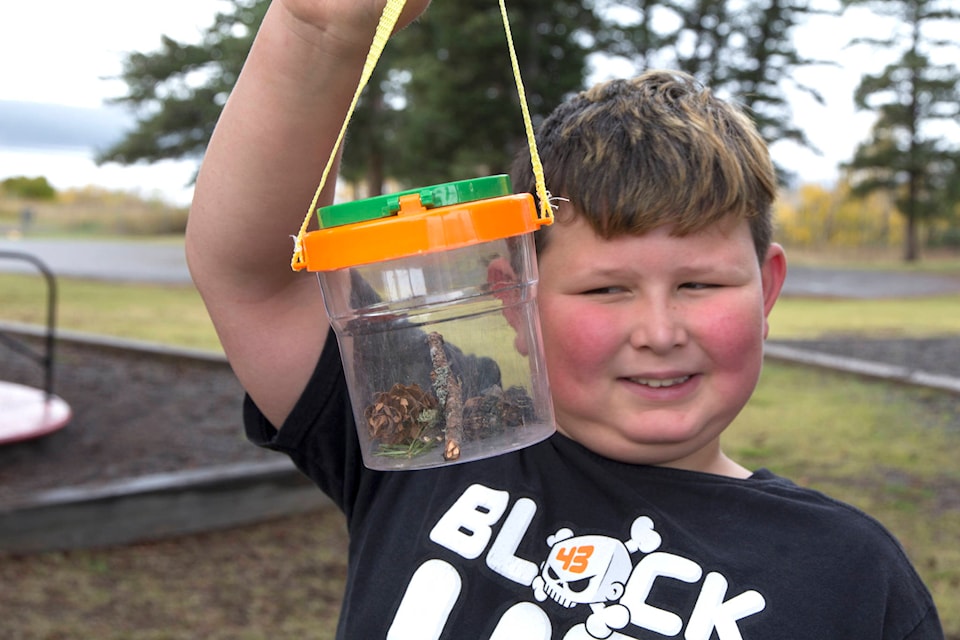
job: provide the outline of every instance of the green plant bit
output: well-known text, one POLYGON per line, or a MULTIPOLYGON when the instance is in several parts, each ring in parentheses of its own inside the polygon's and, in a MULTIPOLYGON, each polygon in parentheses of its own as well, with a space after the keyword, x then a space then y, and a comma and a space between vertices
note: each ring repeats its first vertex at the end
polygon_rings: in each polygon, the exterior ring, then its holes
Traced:
POLYGON ((380 444, 374 455, 386 457, 411 459, 422 455, 432 450, 438 445, 439 441, 437 438, 422 437, 413 440, 406 444, 380 444))

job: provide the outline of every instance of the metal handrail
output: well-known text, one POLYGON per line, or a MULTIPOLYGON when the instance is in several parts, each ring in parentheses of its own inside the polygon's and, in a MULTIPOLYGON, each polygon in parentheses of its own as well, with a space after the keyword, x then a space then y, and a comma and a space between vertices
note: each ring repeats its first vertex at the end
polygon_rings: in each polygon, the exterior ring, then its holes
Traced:
POLYGON ((45 349, 43 353, 38 352, 25 343, 11 336, 0 333, 0 341, 12 350, 25 355, 39 363, 44 369, 44 391, 48 398, 53 394, 55 343, 55 332, 57 297, 57 286, 55 274, 40 260, 31 254, 9 251, 0 251, 0 259, 16 259, 25 261, 30 263, 38 269, 46 281, 47 285, 47 315, 45 343, 45 349))

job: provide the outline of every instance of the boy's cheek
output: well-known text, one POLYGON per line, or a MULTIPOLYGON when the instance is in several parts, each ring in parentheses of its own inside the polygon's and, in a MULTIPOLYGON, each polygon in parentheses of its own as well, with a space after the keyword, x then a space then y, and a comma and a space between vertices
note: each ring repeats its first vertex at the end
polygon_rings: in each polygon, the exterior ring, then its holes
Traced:
POLYGON ((766 323, 763 317, 758 318, 757 313, 743 313, 727 315, 723 321, 714 327, 709 339, 701 339, 702 346, 707 351, 715 365, 721 370, 745 373, 752 371, 762 360, 763 342, 766 331, 766 323))
POLYGON ((561 358, 567 361, 583 361, 585 356, 591 355, 595 358, 601 355, 605 344, 610 342, 612 335, 611 324, 595 314, 591 314, 588 310, 571 307, 561 307, 548 304, 542 308, 542 325, 546 352, 549 359, 561 358))

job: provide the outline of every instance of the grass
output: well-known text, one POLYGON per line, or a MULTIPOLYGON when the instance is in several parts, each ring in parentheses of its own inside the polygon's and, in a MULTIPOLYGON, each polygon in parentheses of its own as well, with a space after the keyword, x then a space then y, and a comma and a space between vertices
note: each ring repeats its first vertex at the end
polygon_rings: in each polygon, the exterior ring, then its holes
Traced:
POLYGON ((54 553, 3 559, 0 565, 2 636, 8 640, 176 640, 333 639, 345 575, 346 535, 341 515, 333 510, 325 511, 246 527, 112 549, 54 553))
POLYGON ((839 373, 815 371, 798 365, 767 365, 754 398, 725 437, 727 452, 750 468, 765 467, 849 503, 876 517, 898 537, 935 597, 947 631, 960 638, 960 550, 960 467, 955 463, 960 452, 960 398, 943 393, 851 378, 839 373))
POLYGON ((878 338, 913 338, 960 334, 960 296, 954 295, 901 299, 875 299, 865 300, 798 298, 780 298, 770 316, 771 339, 817 338, 822 336, 857 335, 878 338))
POLYGON ((163 234, 183 234, 187 217, 187 208, 172 206, 158 199, 145 199, 133 193, 109 191, 94 187, 61 191, 53 201, 26 200, 0 193, 0 227, 16 234, 25 232, 32 237, 86 237, 100 239, 106 235, 148 238, 163 234), (30 223, 24 229, 20 214, 25 208, 31 211, 30 223))
MULTIPOLYGON (((0 602, 5 638, 84 638, 162 640, 178 638, 332 638, 344 573, 345 541, 342 518, 330 511, 224 531, 120 548, 0 558, 0 584, 8 585, 0 602)), ((960 399, 954 396, 779 363, 768 363, 756 394, 726 438, 731 455, 752 468, 764 466, 859 507, 883 522, 901 541, 938 602, 949 638, 960 639, 960 482, 960 399)), ((205 349, 219 349, 198 294, 190 287, 132 285, 61 279, 60 326, 67 329, 205 349)), ((807 338, 825 334, 887 336, 960 335, 960 299, 946 296, 922 299, 853 301, 783 298, 771 318, 772 339, 807 338)), ((43 290, 34 276, 0 276, 0 320, 42 323, 43 290)), ((938 271, 955 275, 960 269, 949 266, 938 271)))
MULTIPOLYGON (((219 342, 197 291, 191 286, 128 284, 64 278, 58 278, 58 327, 69 330, 206 350, 220 351, 219 342)), ((45 323, 46 288, 39 276, 0 274, 0 289, 3 293, 3 304, 0 308, 0 321, 39 324, 45 323)))
POLYGON ((910 263, 904 263, 902 256, 902 248, 848 248, 829 250, 786 247, 789 265, 794 266, 811 266, 873 270, 896 271, 950 275, 960 277, 960 253, 956 250, 927 250, 922 253, 920 260, 910 263))

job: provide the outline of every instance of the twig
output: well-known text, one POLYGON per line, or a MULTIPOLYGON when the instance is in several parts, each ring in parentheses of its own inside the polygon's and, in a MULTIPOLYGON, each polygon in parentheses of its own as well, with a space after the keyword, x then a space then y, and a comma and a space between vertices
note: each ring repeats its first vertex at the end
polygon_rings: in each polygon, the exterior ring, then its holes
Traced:
POLYGON ((462 391, 460 382, 451 370, 445 353, 443 337, 437 332, 432 332, 427 335, 433 369, 431 375, 434 392, 443 411, 444 419, 444 435, 445 441, 443 457, 448 461, 454 461, 460 458, 461 452, 460 448, 463 437, 463 404, 462 391))

